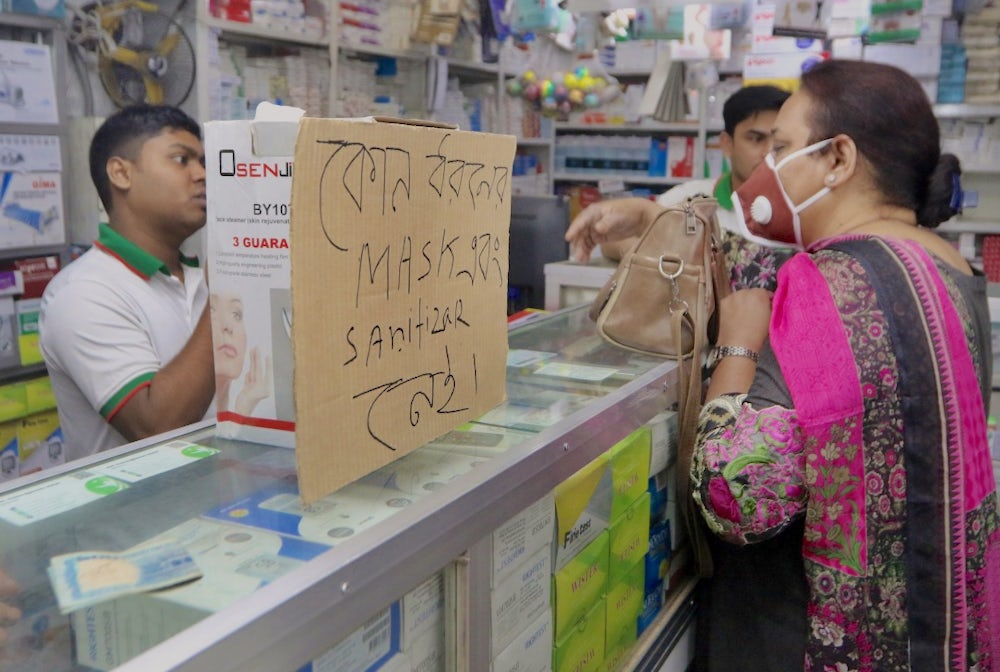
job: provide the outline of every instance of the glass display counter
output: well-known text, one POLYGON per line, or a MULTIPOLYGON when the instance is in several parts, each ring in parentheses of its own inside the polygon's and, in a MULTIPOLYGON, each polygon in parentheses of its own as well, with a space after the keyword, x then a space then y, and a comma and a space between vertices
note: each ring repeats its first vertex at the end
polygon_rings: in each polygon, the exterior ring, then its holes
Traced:
MULTIPOLYGON (((489 561, 492 532, 674 401, 675 365, 612 347, 598 336, 583 307, 559 312, 511 331, 506 401, 480 418, 342 489, 303 511, 297 493, 293 450, 218 438, 211 423, 195 425, 45 472, 0 485, 0 567, 22 586, 17 603, 24 613, 0 656, 0 669, 11 672, 91 669, 152 670, 340 670, 322 656, 367 625, 399 614, 388 611, 405 594, 439 573, 446 581, 447 651, 440 669, 489 670, 489 561), (205 572, 200 581, 158 593, 127 598, 60 616, 46 572, 52 556, 80 550, 122 551, 156 538, 169 538, 186 545, 205 572)), ((393 623, 390 639, 400 635, 393 623)))

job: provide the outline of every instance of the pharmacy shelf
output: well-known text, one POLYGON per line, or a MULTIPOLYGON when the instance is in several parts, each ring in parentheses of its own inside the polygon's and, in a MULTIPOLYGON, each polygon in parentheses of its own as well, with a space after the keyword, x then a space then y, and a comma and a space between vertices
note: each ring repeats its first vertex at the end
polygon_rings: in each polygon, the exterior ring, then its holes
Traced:
MULTIPOLYGON (((609 133, 618 133, 639 134, 663 132, 674 133, 694 134, 699 132, 699 126, 697 122, 687 122, 665 123, 646 120, 635 124, 603 124, 585 123, 555 122, 555 132, 570 132, 579 131, 609 133)), ((711 132, 712 128, 707 130, 711 132)))
POLYGON ((551 147, 554 142, 552 138, 526 138, 519 137, 517 141, 518 147, 551 147))
POLYGON ((329 43, 329 38, 325 36, 320 38, 312 38, 250 23, 231 21, 210 16, 206 13, 199 20, 207 27, 217 29, 227 36, 236 36, 316 47, 327 47, 329 43))
POLYGON ((933 107, 935 115, 940 118, 989 118, 1000 117, 1000 105, 960 104, 938 104, 933 107))
POLYGON ((936 230, 942 233, 968 233, 982 235, 991 235, 1000 234, 1000 221, 976 220, 965 219, 961 220, 952 219, 941 224, 936 230))
POLYGON ((366 56, 395 58, 413 60, 427 60, 430 56, 427 52, 415 50, 410 50, 404 51, 387 49, 379 47, 350 44, 337 44, 338 51, 350 54, 354 54, 366 56))
POLYGON ((453 57, 447 57, 446 61, 448 65, 449 72, 460 76, 464 75, 489 79, 494 79, 498 77, 500 73, 500 68, 499 64, 494 64, 466 61, 453 57))
POLYGON ((686 182, 688 178, 653 177, 637 175, 629 175, 623 172, 601 173, 578 173, 558 172, 553 175, 553 181, 592 182, 600 182, 606 180, 615 180, 629 184, 659 186, 674 186, 686 182))

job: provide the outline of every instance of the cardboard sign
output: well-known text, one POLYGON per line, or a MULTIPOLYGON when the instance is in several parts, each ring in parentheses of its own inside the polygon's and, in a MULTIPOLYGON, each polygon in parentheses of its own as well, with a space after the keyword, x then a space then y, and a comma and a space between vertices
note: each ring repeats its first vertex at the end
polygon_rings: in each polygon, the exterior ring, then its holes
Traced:
POLYGON ((306 118, 300 124, 296 144, 291 204, 292 338, 295 371, 296 453, 300 493, 307 504, 402 456, 468 420, 478 417, 503 400, 507 343, 506 320, 511 174, 516 142, 513 137, 459 131, 449 128, 382 119, 343 120, 306 118))

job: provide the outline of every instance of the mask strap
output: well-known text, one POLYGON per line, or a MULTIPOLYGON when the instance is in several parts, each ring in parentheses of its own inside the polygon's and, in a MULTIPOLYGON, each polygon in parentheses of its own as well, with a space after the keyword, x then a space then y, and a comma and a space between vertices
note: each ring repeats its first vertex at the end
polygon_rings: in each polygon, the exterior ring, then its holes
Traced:
POLYGON ((818 150, 828 145, 832 142, 833 138, 828 138, 795 151, 782 159, 781 161, 774 166, 775 170, 779 170, 787 163, 793 159, 803 155, 809 154, 818 150))
POLYGON ((824 187, 812 196, 796 206, 795 205, 794 211, 796 214, 800 213, 808 207, 831 191, 830 187, 824 187))

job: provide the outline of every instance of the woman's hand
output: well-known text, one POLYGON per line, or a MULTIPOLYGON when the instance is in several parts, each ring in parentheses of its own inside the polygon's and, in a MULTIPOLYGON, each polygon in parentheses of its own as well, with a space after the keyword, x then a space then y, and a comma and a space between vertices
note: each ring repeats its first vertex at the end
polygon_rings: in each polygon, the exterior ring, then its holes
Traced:
POLYGON ((236 413, 245 416, 250 416, 257 404, 271 394, 271 357, 267 356, 262 366, 259 348, 253 347, 250 352, 250 358, 249 368, 244 378, 242 389, 237 396, 234 409, 236 413))
POLYGON ((654 202, 640 197, 600 201, 592 204, 579 213, 570 225, 564 238, 570 243, 570 255, 572 260, 582 263, 587 263, 594 248, 604 242, 624 239, 641 234, 663 209, 654 202))

